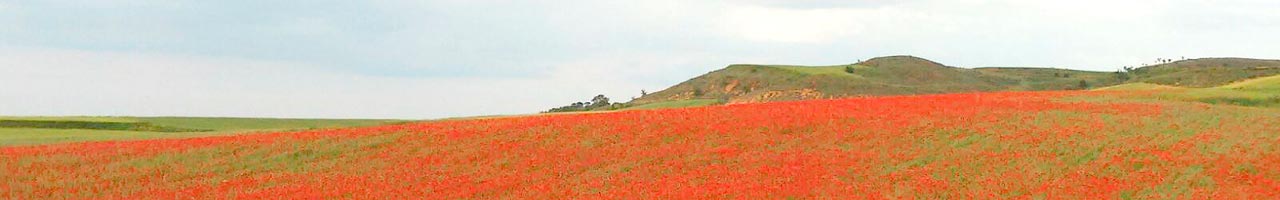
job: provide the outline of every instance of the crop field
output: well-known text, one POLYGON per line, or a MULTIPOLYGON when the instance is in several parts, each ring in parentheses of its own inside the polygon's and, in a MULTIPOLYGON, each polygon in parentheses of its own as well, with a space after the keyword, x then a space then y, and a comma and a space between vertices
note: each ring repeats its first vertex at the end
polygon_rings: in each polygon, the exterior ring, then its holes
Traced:
POLYGON ((1124 91, 1155 92, 1154 95, 1148 95, 1141 97, 1177 101, 1189 101, 1213 104, 1280 108, 1280 75, 1248 80, 1222 86, 1207 88, 1186 88, 1143 83, 1132 83, 1096 89, 1102 91, 1124 91))
POLYGON ((400 120, 355 119, 283 119, 261 118, 224 118, 202 117, 0 117, 0 146, 31 145, 94 141, 114 141, 217 136, 234 135, 261 132, 274 132, 292 130, 368 126, 404 122, 400 120))
POLYGON ((1025 199, 1174 198, 1280 199, 1280 113, 1273 109, 1142 98, 1143 92, 1096 91, 1092 92, 1016 92, 877 97, 727 105, 705 107, 437 121, 365 127, 193 138, 73 143, 32 146, 0 147, 0 183, 0 199, 58 198, 307 198, 399 199, 427 197, 437 199, 480 198, 516 199, 589 198, 683 199, 692 198, 812 198, 835 199, 862 198, 1021 198, 1025 199))

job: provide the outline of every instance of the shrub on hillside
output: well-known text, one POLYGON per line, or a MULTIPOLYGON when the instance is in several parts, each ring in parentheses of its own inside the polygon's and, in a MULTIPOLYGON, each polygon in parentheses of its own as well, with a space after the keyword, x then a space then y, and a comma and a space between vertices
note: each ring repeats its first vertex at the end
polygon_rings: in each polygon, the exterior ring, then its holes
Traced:
POLYGON ((558 112, 572 112, 585 111, 598 110, 602 108, 614 109, 614 103, 610 103, 610 99, 603 95, 597 95, 588 102, 575 102, 565 106, 550 109, 545 113, 558 112))

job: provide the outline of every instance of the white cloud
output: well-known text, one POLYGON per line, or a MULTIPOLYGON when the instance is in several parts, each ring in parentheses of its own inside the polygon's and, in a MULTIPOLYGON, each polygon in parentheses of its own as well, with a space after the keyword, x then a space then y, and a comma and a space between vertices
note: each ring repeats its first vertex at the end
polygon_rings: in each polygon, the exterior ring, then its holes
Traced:
POLYGON ((1280 2, 1251 1, 1053 1, 974 0, 952 1, 912 1, 855 3, 849 4, 836 1, 806 1, 794 4, 765 0, 729 5, 718 20, 723 33, 744 43, 755 43, 755 47, 771 52, 789 62, 796 63, 854 54, 862 58, 887 55, 910 54, 932 59, 951 65, 970 67, 999 66, 1038 66, 1063 67, 1091 70, 1112 70, 1125 65, 1135 65, 1159 57, 1202 57, 1229 56, 1273 58, 1279 47, 1272 45, 1253 45, 1280 42, 1280 38, 1264 36, 1280 30, 1280 14, 1268 11, 1280 6, 1280 2), (790 56, 785 52, 798 52, 790 56))
POLYGON ((640 89, 655 91, 731 63, 840 64, 877 56, 910 54, 961 67, 1006 66, 1038 66, 1104 70, 1147 62, 1158 57, 1212 57, 1225 56, 1274 58, 1280 50, 1280 37, 1271 36, 1280 31, 1280 1, 1256 0, 1216 1, 1188 0, 1160 1, 1041 1, 985 0, 833 1, 818 0, 678 1, 601 0, 597 1, 392 1, 248 6, 233 2, 67 3, 0 3, 0 58, 0 114, 75 115, 191 115, 305 117, 378 117, 419 118, 533 112, 602 94, 620 101, 637 94, 640 89), (226 17, 220 13, 248 13, 226 17))
POLYGON ((826 42, 858 32, 862 28, 857 19, 867 13, 862 9, 798 9, 751 6, 735 6, 727 10, 720 19, 722 21, 721 28, 731 35, 754 41, 794 43, 819 43, 826 42))
POLYGON ((625 79, 614 75, 636 72, 626 69, 615 71, 588 66, 606 63, 593 61, 562 65, 548 76, 522 79, 496 78, 451 78, 413 79, 354 75, 308 68, 301 64, 253 60, 175 55, 101 52, 74 50, 34 48, 0 48, 0 77, 0 91, 5 91, 4 98, 0 98, 0 113, 7 115, 92 115, 199 116, 310 117, 346 118, 431 118, 476 115, 529 113, 574 101, 584 101, 596 93, 606 93, 621 101, 628 93, 637 93, 641 86, 617 81, 625 79))

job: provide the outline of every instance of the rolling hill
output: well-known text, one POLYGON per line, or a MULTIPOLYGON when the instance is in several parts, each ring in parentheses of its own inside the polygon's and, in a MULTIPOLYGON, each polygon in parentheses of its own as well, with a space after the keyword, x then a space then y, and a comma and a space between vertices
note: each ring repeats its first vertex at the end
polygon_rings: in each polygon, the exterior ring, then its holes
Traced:
POLYGON ((1280 76, 1267 76, 1269 77, 1256 78, 1225 85, 1217 87, 1220 88, 1241 90, 1262 91, 1280 91, 1280 76))
POLYGON ((634 106, 642 106, 647 104, 696 101, 705 102, 737 103, 783 101, 863 96, 956 93, 973 92, 1006 91, 1077 90, 1113 86, 1128 83, 1146 83, 1184 87, 1212 87, 1259 77, 1280 74, 1280 61, 1238 58, 1210 58, 1186 60, 1138 68, 1129 73, 1119 72, 1103 72, 1048 68, 1014 67, 989 67, 969 69, 949 66, 922 58, 911 56, 890 56, 875 58, 854 64, 822 66, 736 64, 696 77, 663 90, 643 96, 628 103, 634 106))
POLYGON ((1280 60, 1267 60, 1240 58, 1200 58, 1143 67, 1133 70, 1134 82, 1153 83, 1157 84, 1184 87, 1203 88, 1219 86, 1244 80, 1280 74, 1280 60))
POLYGON ((700 99, 719 100, 726 103, 763 102, 860 96, 954 93, 966 92, 1080 89, 1080 81, 1095 85, 1108 85, 1118 83, 1116 76, 1111 73, 1042 68, 988 68, 970 69, 947 66, 930 60, 911 56, 891 56, 871 59, 863 62, 847 65, 819 66, 771 65, 738 64, 697 77, 664 90, 641 97, 631 103, 636 104, 700 99))
POLYGON ((1199 102, 1214 104, 1220 104, 1257 107, 1280 107, 1280 75, 1271 76, 1244 80, 1221 86, 1205 88, 1191 88, 1170 86, 1148 83, 1130 83, 1095 89, 1105 91, 1134 91, 1138 90, 1153 91, 1160 91, 1147 96, 1154 99, 1199 102))

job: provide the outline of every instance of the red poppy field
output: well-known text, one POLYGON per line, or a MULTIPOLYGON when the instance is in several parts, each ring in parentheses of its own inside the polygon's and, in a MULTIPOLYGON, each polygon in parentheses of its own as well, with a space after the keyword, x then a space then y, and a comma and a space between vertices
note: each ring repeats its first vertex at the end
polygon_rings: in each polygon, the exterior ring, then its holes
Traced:
POLYGON ((614 199, 761 198, 875 198, 1016 198, 1020 199, 1177 198, 1280 199, 1280 113, 1272 109, 1130 99, 1127 94, 1090 92, 1008 92, 990 93, 879 97, 731 105, 694 108, 424 122, 372 127, 180 139, 79 143, 0 148, 0 199, 62 198, 93 199, 246 198, 456 199, 461 198, 537 199, 558 198, 614 199))

